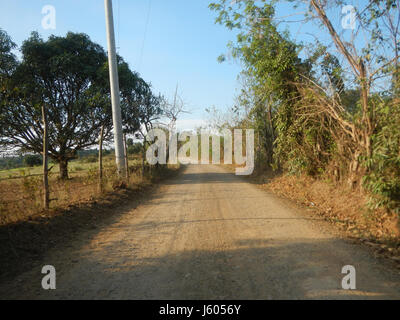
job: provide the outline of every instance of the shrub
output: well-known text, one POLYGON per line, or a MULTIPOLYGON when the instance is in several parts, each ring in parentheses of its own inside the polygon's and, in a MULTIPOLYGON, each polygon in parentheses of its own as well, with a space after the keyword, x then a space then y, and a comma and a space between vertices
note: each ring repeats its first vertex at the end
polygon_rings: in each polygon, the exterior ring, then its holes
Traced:
POLYGON ((26 155, 24 159, 24 164, 29 167, 37 166, 42 164, 42 157, 39 155, 26 155))
POLYGON ((128 150, 128 154, 140 154, 142 150, 142 144, 140 143, 135 143, 131 145, 129 145, 128 150))
POLYGON ((93 155, 90 155, 90 156, 83 158, 82 161, 86 163, 94 163, 98 161, 98 160, 97 156, 93 155))
POLYGON ((366 160, 368 171, 364 179, 365 186, 371 191, 373 195, 369 203, 372 208, 383 207, 400 214, 400 122, 400 106, 396 103, 391 106, 387 105, 381 106, 378 110, 379 121, 380 125, 376 133, 373 137, 373 153, 370 159, 366 160))

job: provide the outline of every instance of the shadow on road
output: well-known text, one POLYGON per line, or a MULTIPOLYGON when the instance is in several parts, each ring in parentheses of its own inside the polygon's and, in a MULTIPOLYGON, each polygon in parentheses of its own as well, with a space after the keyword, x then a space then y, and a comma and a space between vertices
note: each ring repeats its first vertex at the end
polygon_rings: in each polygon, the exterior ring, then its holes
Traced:
MULTIPOLYGON (((316 239, 312 241, 304 239, 294 243, 261 239, 238 240, 236 250, 217 251, 207 250, 184 251, 160 256, 137 257, 134 250, 126 246, 116 251, 116 243, 111 243, 102 249, 102 259, 98 260, 95 255, 77 258, 80 268, 63 274, 63 266, 55 266, 63 275, 58 279, 57 290, 49 292, 39 290, 37 294, 27 298, 66 299, 387 299, 394 298, 393 293, 394 287, 390 289, 384 281, 379 283, 373 282, 363 270, 367 266, 355 264, 356 269, 361 271, 357 273, 357 291, 342 290, 341 285, 342 276, 341 271, 342 263, 349 263, 353 261, 334 262, 330 263, 330 251, 321 256, 321 247, 328 248, 335 244, 323 239, 316 239)), ((35 280, 40 284, 41 276, 35 280)))
POLYGON ((164 184, 194 184, 215 183, 246 183, 246 180, 240 179, 232 173, 228 172, 201 172, 199 173, 185 173, 178 179, 172 179, 165 182, 164 184))

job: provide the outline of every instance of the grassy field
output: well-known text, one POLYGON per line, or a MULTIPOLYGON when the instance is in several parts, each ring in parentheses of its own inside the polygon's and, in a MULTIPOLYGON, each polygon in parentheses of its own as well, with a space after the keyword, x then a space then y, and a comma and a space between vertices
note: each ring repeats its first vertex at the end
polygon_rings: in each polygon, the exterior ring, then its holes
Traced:
MULTIPOLYGON (((42 166, 36 166, 32 167, 23 167, 12 169, 4 170, 0 170, 0 180, 7 179, 22 177, 32 175, 42 174, 43 171, 42 166)), ((87 157, 82 159, 70 161, 68 166, 70 175, 73 176, 85 174, 85 172, 98 169, 98 162, 87 162, 87 157)), ((111 156, 105 156, 103 162, 104 166, 107 167, 114 165, 114 157, 110 155, 111 156)), ((49 166, 51 169, 50 173, 53 175, 57 175, 59 172, 59 168, 58 164, 54 163, 50 163, 49 166)), ((134 156, 130 156, 129 161, 129 165, 135 166, 139 164, 141 160, 134 156)))
MULTIPOLYGON (((135 186, 148 183, 158 174, 155 170, 148 172, 142 178, 141 165, 141 160, 139 156, 130 156, 129 160, 130 178, 122 185, 116 174, 115 159, 112 155, 104 157, 103 165, 103 179, 102 188, 100 188, 98 173, 98 164, 95 162, 90 162, 86 159, 71 161, 69 164, 69 175, 70 179, 63 181, 58 178, 59 167, 55 164, 49 175, 50 195, 50 209, 53 210, 79 204, 83 202, 88 202, 100 197, 105 193, 112 191, 123 186, 135 186)), ((43 196, 42 185, 41 166, 13 169, 0 171, 0 224, 6 224, 28 219, 30 219, 34 216, 43 214, 42 203, 43 196)))

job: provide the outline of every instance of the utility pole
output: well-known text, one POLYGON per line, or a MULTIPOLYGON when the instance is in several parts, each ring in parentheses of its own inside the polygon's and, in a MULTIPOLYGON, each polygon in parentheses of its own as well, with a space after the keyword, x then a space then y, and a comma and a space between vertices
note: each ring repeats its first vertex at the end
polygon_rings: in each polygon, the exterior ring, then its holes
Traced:
POLYGON ((110 80, 111 94, 112 110, 114 133, 114 138, 116 162, 119 177, 122 177, 126 173, 125 166, 123 136, 122 121, 120 105, 119 86, 118 72, 116 55, 115 42, 114 26, 112 4, 112 0, 105 0, 106 29, 107 33, 108 53, 110 80))

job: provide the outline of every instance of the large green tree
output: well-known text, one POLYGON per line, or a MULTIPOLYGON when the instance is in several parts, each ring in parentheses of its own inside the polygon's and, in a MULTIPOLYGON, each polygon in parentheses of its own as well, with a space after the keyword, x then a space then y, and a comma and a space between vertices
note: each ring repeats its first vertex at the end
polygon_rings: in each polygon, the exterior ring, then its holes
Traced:
MULTIPOLYGON (((0 123, 6 115, 3 111, 6 101, 10 78, 11 80, 11 75, 14 71, 17 65, 17 60, 12 50, 16 48, 16 44, 12 42, 11 38, 10 38, 6 32, 0 29, 0 123)), ((4 132, 4 127, 0 125, 0 138, 2 135, 3 130, 4 132)))
POLYGON ((31 37, 23 43, 21 50, 22 60, 14 71, 8 89, 8 96, 2 111, 1 123, 2 131, 1 144, 7 146, 37 153, 41 153, 43 131, 41 109, 42 104, 46 106, 48 120, 49 156, 60 164, 60 178, 68 178, 68 161, 75 158, 78 151, 93 145, 97 142, 101 126, 105 126, 105 135, 109 134, 111 126, 111 116, 109 104, 109 98, 100 85, 102 81, 100 77, 102 69, 106 63, 106 55, 102 47, 91 41, 87 35, 83 34, 68 33, 65 37, 51 36, 46 42, 36 33, 32 33, 31 37))
POLYGON ((274 145, 274 156, 284 168, 292 172, 306 172, 310 174, 324 174, 337 180, 346 180, 354 187, 360 184, 363 177, 367 186, 377 198, 375 205, 399 209, 400 182, 399 177, 399 98, 400 4, 398 0, 366 1, 351 10, 355 17, 354 29, 344 30, 343 20, 332 16, 341 11, 345 3, 339 0, 328 1, 318 0, 290 0, 294 8, 282 17, 275 16, 275 9, 281 6, 278 0, 219 0, 210 4, 210 8, 218 13, 216 21, 231 29, 237 28, 238 32, 236 42, 229 44, 234 56, 243 62, 246 84, 239 101, 249 112, 247 116, 269 148, 274 145), (289 16, 298 16, 295 20, 312 27, 301 45, 290 39, 290 34, 284 31, 284 25, 289 23, 289 16), (311 35, 313 40, 306 40, 311 35))
MULTIPOLYGON (((294 143, 301 144, 304 140, 299 126, 294 124, 297 119, 295 111, 295 106, 300 98, 297 86, 306 77, 310 77, 310 62, 299 59, 299 53, 301 46, 292 41, 288 33, 280 31, 274 20, 275 12, 274 3, 266 1, 240 1, 230 2, 226 0, 222 0, 217 3, 210 4, 210 8, 218 13, 216 22, 224 25, 231 29, 236 28, 238 33, 236 41, 228 44, 234 58, 240 59, 244 67, 243 75, 246 80, 246 85, 238 102, 250 110, 248 115, 257 133, 261 144, 264 148, 268 164, 273 163, 273 155, 277 163, 287 162, 288 158, 287 148, 289 144, 289 139, 292 138, 290 149, 294 143)), ((224 61, 224 56, 219 58, 224 61)))
MULTIPOLYGON (((97 144, 100 131, 103 126, 103 140, 111 140, 112 125, 108 65, 106 53, 101 46, 93 42, 84 34, 69 33, 64 37, 51 36, 46 42, 36 33, 32 33, 31 37, 23 43, 21 50, 23 60, 17 61, 11 50, 16 47, 5 32, 0 32, 1 53, 0 60, 1 84, 0 145, 9 149, 38 153, 42 152, 43 127, 41 109, 44 104, 47 113, 49 140, 49 156, 60 165, 60 177, 64 179, 68 177, 68 162, 76 157, 78 151, 97 144)), ((125 131, 132 134, 140 129, 141 124, 148 124, 159 112, 159 99, 153 95, 151 88, 137 73, 132 71, 122 57, 118 56, 118 66, 120 85, 121 106, 125 131)))

